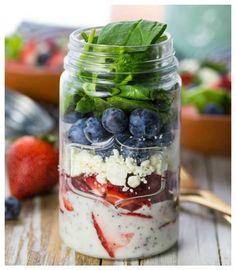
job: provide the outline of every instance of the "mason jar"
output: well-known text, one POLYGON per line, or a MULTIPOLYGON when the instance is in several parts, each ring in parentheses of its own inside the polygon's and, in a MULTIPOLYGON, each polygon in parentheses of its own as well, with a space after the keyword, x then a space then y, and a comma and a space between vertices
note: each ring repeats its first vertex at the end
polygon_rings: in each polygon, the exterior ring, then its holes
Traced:
MULTIPOLYGON (((82 37, 85 32, 88 36, 92 29, 75 30, 70 36, 69 50, 64 62, 65 70, 61 76, 60 87, 60 188, 59 201, 60 205, 59 218, 60 236, 66 245, 83 254, 95 257, 113 259, 123 259, 142 258, 158 254, 168 249, 176 243, 178 236, 178 207, 180 152, 179 144, 180 132, 180 90, 181 82, 177 70, 177 61, 174 56, 173 41, 170 34, 166 34, 166 40, 149 46, 119 46, 90 44, 85 42, 82 37)), ((96 32, 100 33, 101 27, 96 27, 96 32)))

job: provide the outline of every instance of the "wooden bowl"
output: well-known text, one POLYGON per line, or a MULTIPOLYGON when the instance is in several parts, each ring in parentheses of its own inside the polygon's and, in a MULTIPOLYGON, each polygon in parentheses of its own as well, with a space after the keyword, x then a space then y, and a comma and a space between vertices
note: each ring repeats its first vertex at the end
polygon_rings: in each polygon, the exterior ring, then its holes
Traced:
POLYGON ((5 67, 5 83, 6 87, 22 93, 30 97, 39 101, 44 101, 58 104, 59 100, 59 81, 62 70, 45 69, 41 69, 23 65, 16 63, 6 62, 5 67))
POLYGON ((221 155, 231 155, 231 116, 216 116, 194 115, 189 116, 182 113, 181 125, 181 143, 182 147, 188 149, 200 152, 204 154, 221 155))

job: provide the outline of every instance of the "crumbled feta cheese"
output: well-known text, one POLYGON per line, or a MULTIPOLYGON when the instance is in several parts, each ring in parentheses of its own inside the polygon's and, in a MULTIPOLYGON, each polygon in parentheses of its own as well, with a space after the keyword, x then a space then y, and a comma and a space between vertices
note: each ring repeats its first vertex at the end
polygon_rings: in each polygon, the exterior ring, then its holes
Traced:
POLYGON ((101 184, 105 184, 108 179, 113 185, 122 186, 127 190, 126 184, 126 180, 129 174, 133 175, 128 178, 128 183, 130 187, 134 188, 138 186, 142 182, 147 182, 144 178, 154 172, 161 174, 162 168, 163 157, 159 154, 153 155, 150 159, 144 161, 138 166, 135 160, 129 157, 125 159, 122 155, 119 154, 118 150, 114 149, 112 155, 108 157, 104 161, 102 157, 98 155, 95 155, 90 151, 69 146, 71 166, 70 173, 72 177, 80 175, 80 174, 91 175, 95 174, 98 182, 101 184))
POLYGON ((163 162, 166 162, 164 161, 163 160, 163 156, 159 154, 154 154, 156 155, 151 156, 150 161, 151 165, 153 166, 154 170, 157 174, 162 174, 162 166, 163 162))
POLYGON ((128 179, 128 185, 133 188, 135 188, 140 185, 141 181, 141 180, 139 176, 130 176, 128 179))
POLYGON ((112 163, 105 164, 107 165, 107 179, 114 185, 121 186, 125 186, 126 182, 127 175, 129 171, 125 165, 118 164, 114 162, 112 163))
POLYGON ((96 176, 96 180, 101 184, 105 184, 106 182, 106 175, 104 175, 101 173, 100 173, 96 176))
POLYGON ((123 193, 124 192, 125 192, 129 190, 129 187, 125 186, 122 188, 123 193))
POLYGON ((116 149, 114 149, 113 152, 114 157, 119 157, 119 151, 116 149))
POLYGON ((147 180, 145 178, 141 178, 141 181, 145 184, 147 184, 147 180))

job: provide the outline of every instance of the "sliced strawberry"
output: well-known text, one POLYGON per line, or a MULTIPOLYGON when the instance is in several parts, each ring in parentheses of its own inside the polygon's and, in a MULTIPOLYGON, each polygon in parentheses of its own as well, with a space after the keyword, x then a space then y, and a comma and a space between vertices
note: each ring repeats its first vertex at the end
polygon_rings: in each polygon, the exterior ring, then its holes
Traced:
POLYGON ((72 204, 67 197, 67 192, 69 191, 69 187, 67 185, 66 180, 66 176, 65 174, 61 174, 60 177, 60 201, 59 199, 60 203, 60 211, 63 212, 61 211, 63 207, 61 206, 64 205, 64 208, 69 211, 73 211, 74 209, 72 204))
POLYGON ((80 176, 72 177, 71 179, 71 183, 74 187, 74 188, 84 192, 90 192, 90 190, 89 186, 85 183, 84 178, 84 176, 82 175, 80 176))
POLYGON ((92 217, 93 223, 99 239, 102 245, 108 253, 110 257, 115 257, 114 251, 110 246, 110 245, 107 241, 107 240, 104 235, 102 230, 96 220, 94 213, 92 213, 92 217))
POLYGON ((94 175, 92 176, 86 177, 84 180, 84 181, 88 186, 94 194, 101 196, 104 196, 106 192, 106 189, 107 185, 105 184, 101 184, 96 180, 96 176, 94 175))
POLYGON ((129 212, 125 213, 121 213, 121 215, 132 216, 136 216, 137 217, 150 219, 153 218, 151 215, 147 215, 140 213, 132 212, 129 212))
POLYGON ((104 196, 106 192, 106 184, 101 184, 96 180, 96 176, 94 175, 86 177, 83 175, 79 175, 81 176, 72 177, 71 180, 72 185, 77 189, 81 191, 86 192, 92 193, 99 196, 104 196))
POLYGON ((115 256, 115 252, 116 250, 125 246, 129 244, 134 235, 134 233, 124 233, 119 236, 119 241, 121 242, 111 240, 114 236, 115 235, 111 235, 110 238, 107 237, 101 227, 97 220, 97 219, 94 213, 92 213, 92 220, 99 239, 102 245, 105 249, 109 255, 110 257, 114 258, 115 256))
POLYGON ((117 201, 122 200, 128 198, 129 198, 129 193, 127 192, 123 192, 121 187, 117 186, 114 186, 108 182, 106 195, 105 198, 107 201, 113 204, 115 204, 117 201))
POLYGON ((150 195, 149 197, 143 198, 135 198, 132 200, 123 201, 120 207, 127 209, 131 211, 134 211, 140 208, 144 205, 150 207, 152 203, 154 203, 171 199, 172 197, 168 189, 168 185, 169 179, 166 178, 166 184, 165 189, 161 192, 157 193, 161 188, 161 184, 162 176, 155 173, 151 173, 153 174, 146 176, 145 181, 146 179, 146 183, 142 182, 137 188, 133 189, 133 193, 129 192, 129 197, 138 196, 150 195))
POLYGON ((134 193, 140 196, 145 195, 149 195, 155 193, 159 190, 160 190, 161 186, 161 182, 162 178, 161 175, 154 173, 151 174, 145 177, 146 182, 145 183, 143 182, 137 187, 134 189, 134 193))
POLYGON ((74 211, 73 205, 72 204, 66 196, 64 194, 63 199, 63 201, 65 209, 67 209, 69 211, 74 211))
POLYGON ((175 217, 174 219, 163 224, 159 226, 159 230, 160 229, 167 226, 167 225, 175 223, 177 219, 175 217))
POLYGON ((146 188, 150 187, 149 192, 150 193, 146 193, 151 195, 150 198, 151 202, 154 203, 172 199, 172 197, 173 195, 169 192, 169 188, 170 182, 169 176, 165 178, 166 182, 164 190, 152 196, 151 194, 153 194, 159 191, 161 187, 161 181, 162 177, 159 175, 154 173, 146 177, 147 182, 146 186, 148 187, 146 188))
POLYGON ((128 210, 132 212, 137 210, 141 208, 145 205, 149 207, 151 206, 151 202, 147 199, 143 199, 135 198, 136 199, 126 200, 128 201, 124 201, 118 206, 124 209, 128 210))
POLYGON ((119 207, 126 209, 130 211, 134 211, 139 209, 140 208, 144 205, 150 205, 150 202, 146 199, 134 199, 124 200, 130 198, 134 197, 132 196, 137 196, 140 194, 135 195, 135 193, 134 192, 126 191, 127 192, 122 191, 122 187, 116 186, 114 186, 108 182, 107 187, 107 192, 105 198, 107 201, 113 204, 115 204, 119 201, 121 201, 121 204, 120 202, 119 207))

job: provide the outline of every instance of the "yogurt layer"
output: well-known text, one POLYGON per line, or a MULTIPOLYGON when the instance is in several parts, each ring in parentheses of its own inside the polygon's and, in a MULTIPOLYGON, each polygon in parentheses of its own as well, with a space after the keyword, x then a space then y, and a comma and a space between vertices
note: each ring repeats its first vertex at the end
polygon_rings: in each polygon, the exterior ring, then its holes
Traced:
POLYGON ((163 252, 171 246, 177 241, 178 231, 177 216, 176 207, 173 201, 168 200, 151 205, 151 207, 144 206, 131 214, 127 211, 123 209, 117 209, 112 206, 104 204, 104 202, 79 196, 71 191, 67 191, 66 197, 73 207, 73 211, 69 211, 63 207, 62 197, 60 200, 61 209, 60 218, 60 233, 62 238, 67 245, 84 254, 91 256, 103 258, 121 259, 125 257, 136 258, 151 256, 163 252))

